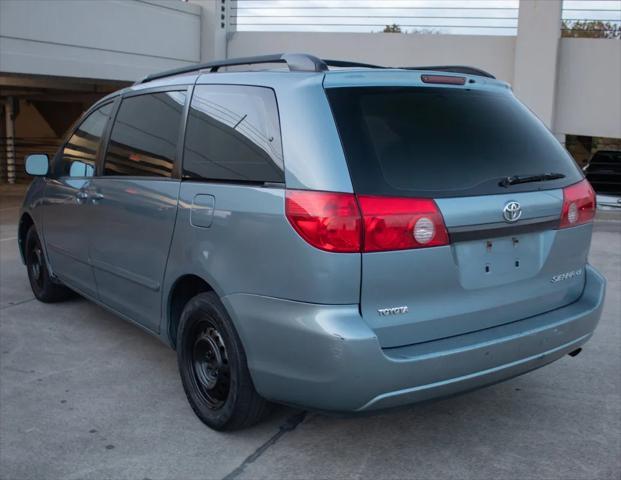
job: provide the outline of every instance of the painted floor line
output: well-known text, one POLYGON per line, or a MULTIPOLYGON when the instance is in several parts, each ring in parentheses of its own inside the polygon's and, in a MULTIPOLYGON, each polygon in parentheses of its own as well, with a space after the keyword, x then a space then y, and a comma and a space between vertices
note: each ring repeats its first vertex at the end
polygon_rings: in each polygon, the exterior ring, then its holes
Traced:
POLYGON ((0 307, 0 310, 5 310, 9 308, 25 304, 37 299, 33 297, 25 299, 21 300, 12 302, 10 302, 7 304, 0 307))

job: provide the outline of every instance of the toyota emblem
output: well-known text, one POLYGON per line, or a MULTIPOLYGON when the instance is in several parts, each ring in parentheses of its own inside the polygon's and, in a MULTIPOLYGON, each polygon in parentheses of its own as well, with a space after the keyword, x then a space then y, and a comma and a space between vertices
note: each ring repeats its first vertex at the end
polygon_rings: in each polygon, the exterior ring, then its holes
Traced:
POLYGON ((517 221, 521 217, 522 213, 521 207, 519 203, 515 201, 510 201, 506 203, 503 209, 503 216, 506 221, 511 223, 517 221))

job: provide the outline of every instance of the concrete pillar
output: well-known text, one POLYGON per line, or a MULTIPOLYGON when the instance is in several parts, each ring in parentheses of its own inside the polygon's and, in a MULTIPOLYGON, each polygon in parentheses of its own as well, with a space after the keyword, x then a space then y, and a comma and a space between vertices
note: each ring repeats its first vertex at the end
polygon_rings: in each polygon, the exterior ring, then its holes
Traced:
POLYGON ((189 0, 193 3, 201 6, 201 29, 200 62, 207 62, 227 58, 227 34, 229 30, 229 24, 228 17, 232 0, 189 0))
POLYGON ((517 97, 529 107, 549 128, 553 130, 554 120, 558 55, 561 31, 562 0, 520 0, 519 7, 518 32, 516 42, 513 89, 517 97))
POLYGON ((15 146, 14 142, 15 132, 15 123, 14 98, 8 97, 4 108, 5 114, 5 125, 6 133, 5 131, 6 143, 6 162, 7 180, 9 184, 14 184, 16 179, 15 168, 15 146))

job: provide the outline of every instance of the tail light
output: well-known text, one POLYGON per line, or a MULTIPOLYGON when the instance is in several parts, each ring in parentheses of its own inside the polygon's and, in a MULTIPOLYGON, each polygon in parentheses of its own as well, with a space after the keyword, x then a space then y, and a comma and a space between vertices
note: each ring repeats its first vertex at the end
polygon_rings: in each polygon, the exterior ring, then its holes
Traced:
POLYGON ((595 193, 588 181, 584 180, 563 189, 563 197, 564 197, 560 224, 560 228, 564 228, 571 227, 590 222, 595 217, 596 202, 595 193))
POLYGON ((445 245, 449 243, 448 234, 441 213, 433 200, 374 196, 359 196, 357 200, 354 194, 307 191, 287 190, 285 207, 287 218, 299 235, 316 248, 332 252, 372 252, 409 249, 445 245))
POLYGON ((374 196, 359 196, 358 199, 364 222, 364 252, 411 249, 444 245, 449 243, 448 234, 441 213, 433 200, 429 199, 399 198, 374 196))
POLYGON ((360 252, 362 234, 360 213, 354 194, 291 190, 287 190, 285 206, 287 218, 298 234, 310 244, 320 249, 332 252, 360 252))

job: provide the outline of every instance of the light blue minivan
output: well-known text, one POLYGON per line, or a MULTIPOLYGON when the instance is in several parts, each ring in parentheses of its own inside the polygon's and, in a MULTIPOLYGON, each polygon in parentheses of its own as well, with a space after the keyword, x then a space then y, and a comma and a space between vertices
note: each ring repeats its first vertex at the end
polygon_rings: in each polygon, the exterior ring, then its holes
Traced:
POLYGON ((472 67, 383 68, 298 54, 282 54, 209 63, 153 75, 94 104, 69 132, 54 158, 34 154, 27 159, 26 170, 36 177, 26 195, 19 225, 19 244, 35 297, 44 302, 60 301, 75 291, 158 336, 177 351, 182 382, 192 408, 203 422, 218 430, 242 428, 259 421, 272 401, 321 411, 360 412, 396 406, 470 390, 519 375, 578 351, 593 333, 601 313, 606 280, 587 262, 596 200, 592 189, 569 155, 542 123, 514 97, 508 85, 472 67))

